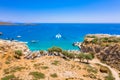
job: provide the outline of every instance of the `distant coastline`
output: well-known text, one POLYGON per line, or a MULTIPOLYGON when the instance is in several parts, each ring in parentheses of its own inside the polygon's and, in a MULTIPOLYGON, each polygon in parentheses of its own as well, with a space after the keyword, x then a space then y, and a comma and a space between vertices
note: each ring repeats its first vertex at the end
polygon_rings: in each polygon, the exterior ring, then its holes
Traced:
POLYGON ((20 26, 18 25, 25 25, 23 26, 28 25, 32 25, 30 26, 38 25, 35 23, 18 23, 6 22, 0 22, 0 26, 3 25, 7 25, 7 26, 11 25, 9 26, 13 25, 18 26, 16 25, 20 26))

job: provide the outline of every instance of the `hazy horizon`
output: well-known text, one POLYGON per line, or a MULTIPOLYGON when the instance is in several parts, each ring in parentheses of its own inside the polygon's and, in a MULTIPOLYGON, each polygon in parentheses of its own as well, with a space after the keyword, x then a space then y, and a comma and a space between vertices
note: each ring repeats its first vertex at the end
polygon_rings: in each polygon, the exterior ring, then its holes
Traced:
POLYGON ((0 0, 0 21, 10 22, 25 23, 120 23, 120 0, 49 0, 51 1, 47 0, 42 1, 40 0, 22 0, 18 1, 14 0, 10 1, 11 0, 0 0))

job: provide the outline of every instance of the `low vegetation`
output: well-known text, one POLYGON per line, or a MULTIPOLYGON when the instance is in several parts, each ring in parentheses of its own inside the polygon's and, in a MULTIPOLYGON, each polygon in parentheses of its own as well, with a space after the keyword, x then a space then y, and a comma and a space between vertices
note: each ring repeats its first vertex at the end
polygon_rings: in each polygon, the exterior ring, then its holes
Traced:
POLYGON ((46 66, 41 66, 41 69, 48 69, 50 67, 46 66))
POLYGON ((45 75, 43 73, 39 72, 30 72, 29 75, 31 75, 36 79, 44 79, 45 77, 45 75))
POLYGON ((14 80, 15 76, 13 75, 10 75, 6 76, 0 79, 3 80, 14 80))
POLYGON ((90 59, 91 60, 94 58, 92 54, 85 53, 81 53, 77 55, 77 58, 81 61, 79 62, 84 62, 84 59, 86 59, 88 64, 90 59))
POLYGON ((53 48, 49 48, 48 51, 48 52, 52 53, 50 52, 62 52, 62 49, 59 47, 51 47, 53 48))
POLYGON ((18 59, 20 59, 20 58, 22 55, 22 51, 20 50, 16 50, 15 53, 14 57, 18 59))
POLYGON ((75 54, 71 53, 67 51, 63 51, 62 54, 67 57, 71 59, 74 59, 75 58, 75 54))
POLYGON ((21 70, 26 68, 23 67, 16 66, 14 67, 9 67, 11 68, 4 69, 4 73, 6 74, 13 73, 18 71, 22 71, 21 70))
POLYGON ((57 78, 58 77, 56 73, 49 75, 53 78, 57 78))
POLYGON ((87 66, 87 70, 90 74, 91 73, 97 74, 98 73, 98 69, 96 69, 96 68, 89 65, 87 66))
POLYGON ((52 65, 56 65, 56 67, 59 63, 59 61, 55 60, 56 61, 52 62, 52 65))

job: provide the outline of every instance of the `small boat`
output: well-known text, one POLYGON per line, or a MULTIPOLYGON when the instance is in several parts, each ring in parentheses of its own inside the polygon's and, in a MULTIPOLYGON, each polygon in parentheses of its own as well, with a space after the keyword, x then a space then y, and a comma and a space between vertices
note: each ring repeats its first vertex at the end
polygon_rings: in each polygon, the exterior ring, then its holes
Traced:
POLYGON ((17 38, 20 38, 22 36, 18 35, 17 38))
POLYGON ((59 39, 60 38, 62 37, 61 34, 57 34, 55 37, 59 39))
POLYGON ((37 43, 37 41, 36 40, 32 40, 31 43, 37 43))

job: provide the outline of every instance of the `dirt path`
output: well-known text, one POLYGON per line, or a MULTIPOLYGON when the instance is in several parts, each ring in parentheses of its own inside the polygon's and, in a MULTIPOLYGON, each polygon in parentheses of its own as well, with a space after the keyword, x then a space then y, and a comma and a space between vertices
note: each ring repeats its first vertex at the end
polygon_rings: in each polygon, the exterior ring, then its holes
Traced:
POLYGON ((97 59, 93 59, 93 60, 89 62, 91 63, 95 63, 93 64, 97 63, 104 66, 108 67, 111 71, 112 75, 114 76, 115 80, 120 80, 119 74, 112 68, 106 64, 102 63, 97 59))

